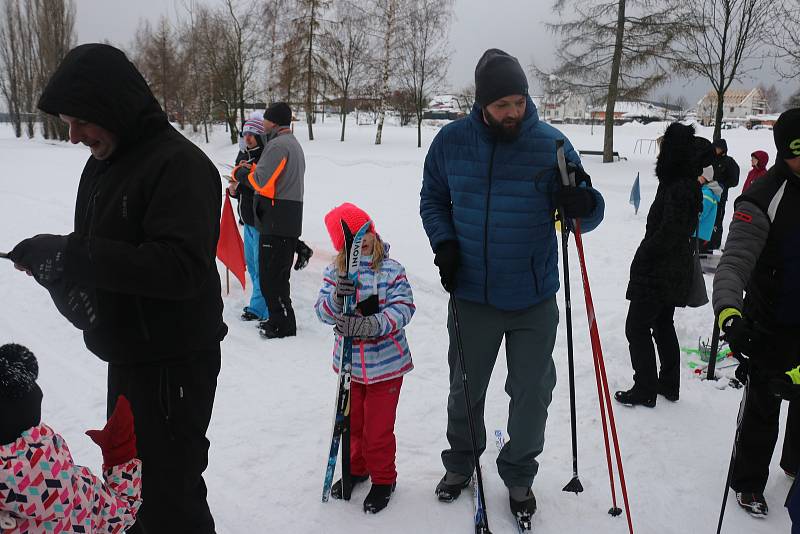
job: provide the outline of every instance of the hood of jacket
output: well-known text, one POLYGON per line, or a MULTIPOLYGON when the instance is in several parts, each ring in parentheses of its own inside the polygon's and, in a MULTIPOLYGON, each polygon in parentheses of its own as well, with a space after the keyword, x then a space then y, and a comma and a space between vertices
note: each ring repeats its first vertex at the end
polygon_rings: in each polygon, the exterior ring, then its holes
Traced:
POLYGON ((67 54, 48 82, 38 102, 38 108, 51 115, 64 114, 96 124, 115 134, 119 140, 118 151, 143 138, 153 135, 169 125, 167 117, 143 77, 121 50, 105 44, 85 44, 74 48, 67 54))
POLYGON ((756 151, 751 154, 751 156, 757 159, 758 163, 755 168, 762 170, 766 170, 769 160, 769 155, 764 151, 756 151))

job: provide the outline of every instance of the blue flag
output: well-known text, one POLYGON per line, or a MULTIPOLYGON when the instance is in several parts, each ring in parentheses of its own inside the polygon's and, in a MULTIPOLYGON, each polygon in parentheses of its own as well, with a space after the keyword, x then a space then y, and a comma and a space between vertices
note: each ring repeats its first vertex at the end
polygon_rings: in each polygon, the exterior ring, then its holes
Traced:
POLYGON ((640 195, 640 186, 639 173, 637 173, 637 176, 631 190, 629 202, 635 207, 635 213, 638 214, 641 196, 640 195))

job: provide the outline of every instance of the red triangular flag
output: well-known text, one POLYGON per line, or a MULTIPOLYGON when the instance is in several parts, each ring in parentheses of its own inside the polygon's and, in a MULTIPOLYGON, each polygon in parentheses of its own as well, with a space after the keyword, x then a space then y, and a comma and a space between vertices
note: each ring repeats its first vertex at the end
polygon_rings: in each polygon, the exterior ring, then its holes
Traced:
POLYGON ((239 232, 229 196, 226 193, 223 205, 222 215, 220 223, 220 232, 216 254, 219 259, 236 277, 240 282, 244 290, 245 287, 245 276, 246 266, 243 241, 239 232))

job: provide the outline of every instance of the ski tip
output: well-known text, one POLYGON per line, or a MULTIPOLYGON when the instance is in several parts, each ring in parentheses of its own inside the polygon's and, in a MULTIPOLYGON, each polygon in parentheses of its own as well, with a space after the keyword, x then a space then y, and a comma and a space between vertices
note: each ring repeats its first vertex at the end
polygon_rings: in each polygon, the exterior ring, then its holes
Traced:
POLYGON ((612 517, 616 517, 621 515, 622 513, 622 509, 618 507, 611 507, 608 512, 612 517))

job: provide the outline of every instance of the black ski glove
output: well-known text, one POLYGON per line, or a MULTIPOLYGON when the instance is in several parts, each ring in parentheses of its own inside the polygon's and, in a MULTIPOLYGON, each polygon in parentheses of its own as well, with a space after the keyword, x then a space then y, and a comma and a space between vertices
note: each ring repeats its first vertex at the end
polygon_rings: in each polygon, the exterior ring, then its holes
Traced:
POLYGON ((14 264, 30 272, 39 283, 46 285, 54 282, 60 278, 63 273, 63 257, 67 244, 68 236, 40 234, 31 238, 20 241, 8 255, 14 264))
POLYGON ((749 358, 744 357, 740 355, 735 355, 739 361, 739 365, 737 367, 734 372, 736 379, 743 384, 747 383, 749 379, 750 369, 750 362, 749 358))
POLYGON ((360 316, 338 315, 336 318, 336 325, 333 332, 345 337, 360 338, 373 338, 379 336, 381 330, 380 323, 377 316, 373 315, 364 317, 360 316))
POLYGON ((80 330, 85 331, 91 330, 96 322, 97 316, 96 294, 94 288, 84 288, 68 282, 63 278, 51 284, 43 285, 48 291, 58 311, 74 326, 80 330))
POLYGON ((558 194, 558 203, 563 209, 564 216, 571 219, 582 218, 587 217, 592 214, 596 206, 596 200, 591 191, 586 188, 574 186, 563 186, 558 194))
POLYGON ((354 296, 356 291, 356 281, 345 275, 338 275, 336 282, 336 286, 334 294, 336 300, 340 307, 343 306, 345 296, 354 296))
POLYGON ((764 341, 763 336, 754 328, 750 322, 737 315, 731 315, 722 325, 722 329, 724 333, 723 337, 729 344, 731 351, 748 356, 752 357, 764 341))
POLYGON ((435 252, 434 264, 438 267, 442 286, 449 293, 454 291, 456 287, 456 276, 460 263, 460 254, 458 241, 452 240, 441 242, 435 252))

